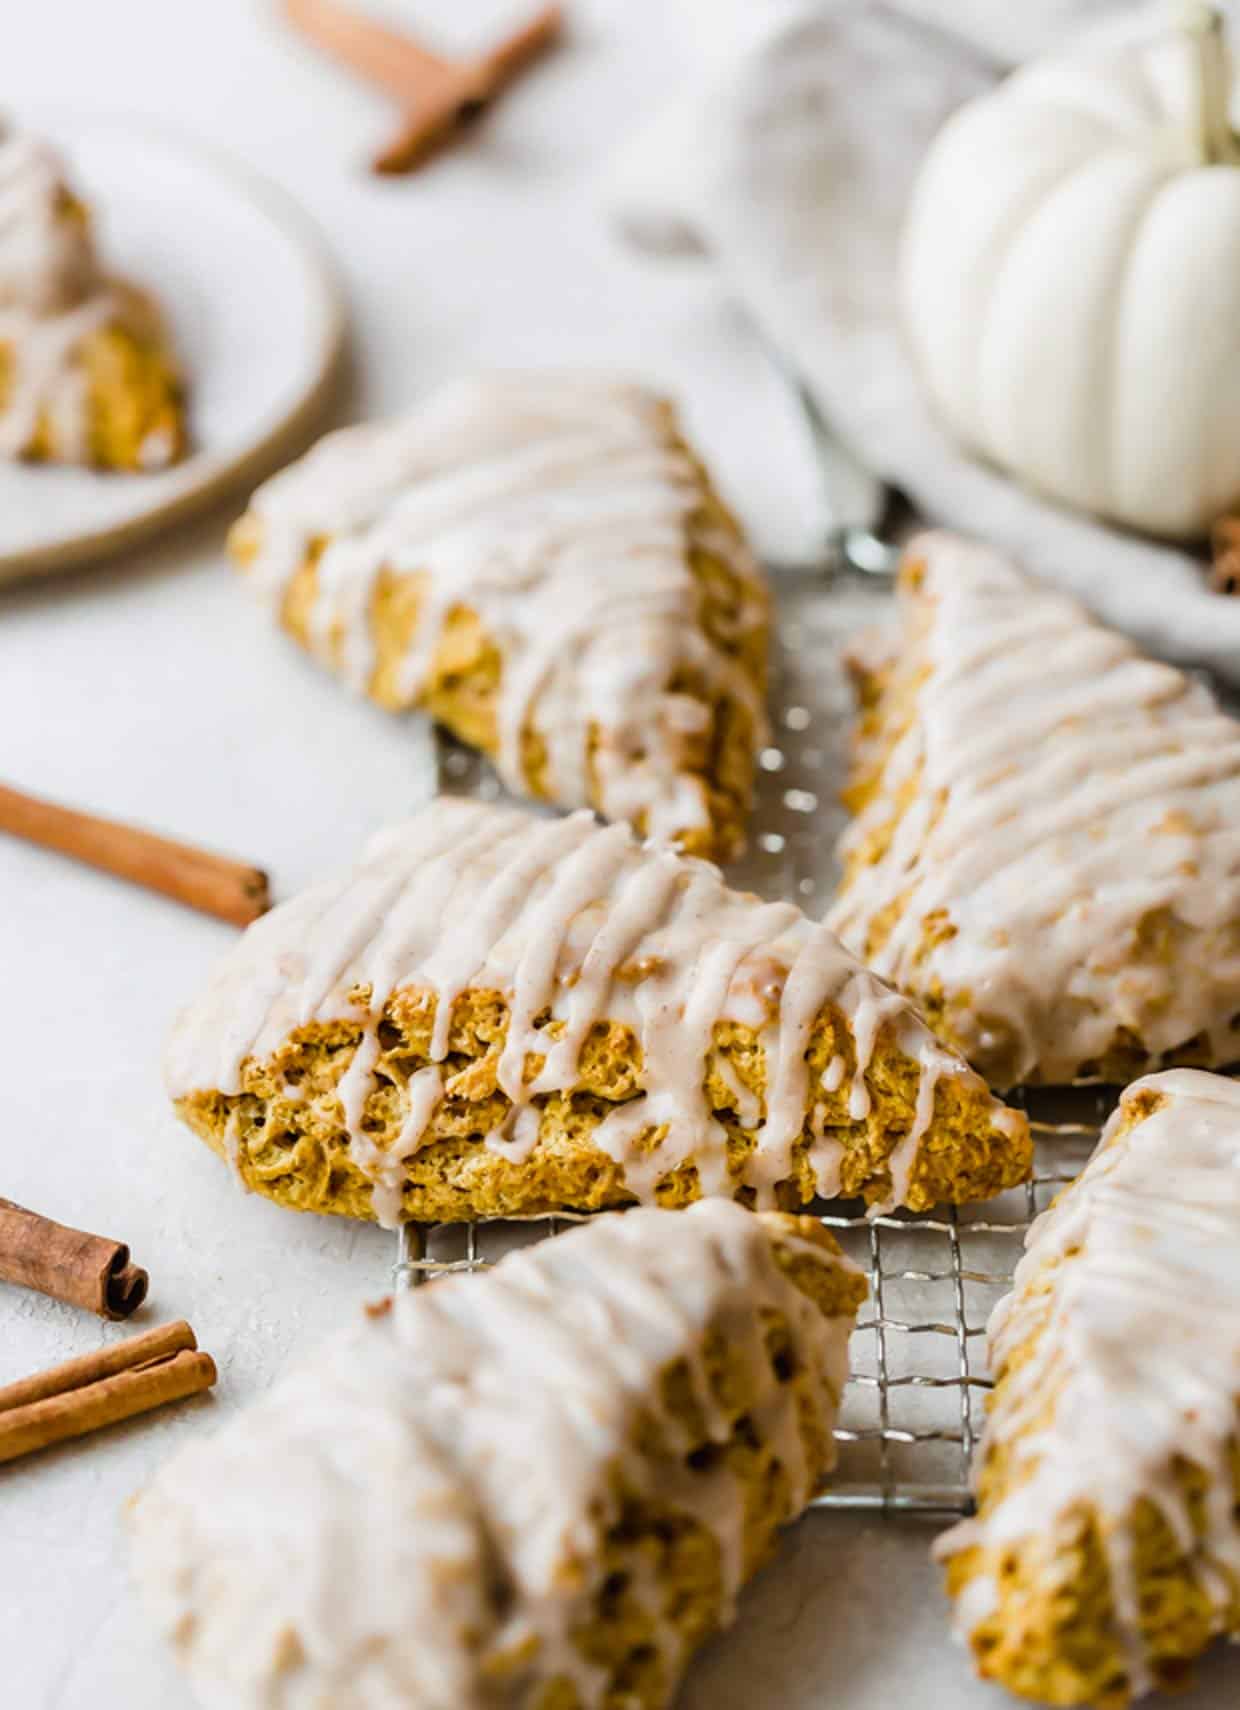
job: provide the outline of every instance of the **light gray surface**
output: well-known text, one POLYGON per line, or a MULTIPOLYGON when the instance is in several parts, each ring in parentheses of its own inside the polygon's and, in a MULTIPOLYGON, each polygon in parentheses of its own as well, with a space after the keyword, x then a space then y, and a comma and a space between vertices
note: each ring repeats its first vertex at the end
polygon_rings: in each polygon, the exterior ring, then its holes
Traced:
MULTIPOLYGON (((372 185, 355 168, 389 119, 381 105, 281 39, 265 7, 237 0, 190 8, 156 0, 43 0, 6 39, 3 100, 130 109, 235 148, 300 196, 325 228, 344 266, 355 308, 360 379, 352 411, 394 407, 435 376, 478 361, 592 361, 649 370, 685 394, 698 436, 772 546, 795 534, 813 489, 792 419, 762 358, 746 346, 712 284, 694 272, 650 272, 615 250, 592 203, 592 164, 674 85, 681 65, 660 0, 577 0, 577 43, 506 102, 477 146, 409 184, 372 185)), ((222 1367, 215 1397, 0 1472, 0 1705, 22 1710, 177 1710, 188 1698, 134 1604, 120 1547, 119 1507, 177 1441, 241 1405, 269 1382, 288 1348, 325 1331, 385 1284, 391 1240, 374 1230, 290 1214, 237 1194, 217 1161, 166 1114, 157 1057, 171 1013, 230 939, 230 930, 33 850, 0 839, 0 1051, 4 1067, 3 1192, 71 1222, 128 1239, 154 1281, 142 1323, 187 1315, 222 1367)), ((347 699, 272 635, 223 567, 223 515, 111 568, 0 595, 0 778, 267 863, 281 895, 348 857, 368 830, 417 802, 426 777, 417 731, 347 699)), ((924 1525, 821 1513, 807 1518, 744 1601, 739 1626, 700 1659, 683 1700, 688 1709, 883 1710, 896 1704, 979 1710, 1000 1697, 974 1684, 948 1640, 924 1525)), ((50 1364, 119 1333, 37 1297, 0 1290, 0 1381, 50 1364)), ((1210 1710, 1234 1699, 1235 1662, 1223 1658, 1185 1710, 1210 1710)), ((443 0, 418 0, 421 17, 459 13, 443 0)))

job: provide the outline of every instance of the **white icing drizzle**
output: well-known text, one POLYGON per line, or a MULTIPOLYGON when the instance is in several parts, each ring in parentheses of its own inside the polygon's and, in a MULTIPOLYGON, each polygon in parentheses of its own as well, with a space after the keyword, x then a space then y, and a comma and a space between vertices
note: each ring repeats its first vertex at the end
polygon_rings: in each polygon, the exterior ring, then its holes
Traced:
POLYGON ((846 1060, 838 1054, 831 1058, 821 1076, 821 1083, 824 1090, 829 1093, 836 1093, 843 1083, 847 1070, 846 1060))
POLYGON ((732 1106, 743 1126, 750 1129, 756 1128, 762 1120, 762 1100, 756 1093, 742 1082, 726 1056, 716 1051, 710 1059, 710 1070, 716 1074, 727 1090, 732 1102, 732 1106))
POLYGON ((709 731, 706 704, 672 686, 687 673, 705 695, 744 707, 757 734, 765 727, 761 698, 731 649, 707 635, 699 620, 703 595, 688 560, 696 544, 724 561, 738 579, 742 597, 727 621, 736 642, 766 627, 767 597, 760 570, 737 534, 701 519, 704 483, 692 460, 671 442, 664 404, 643 389, 602 378, 554 374, 496 376, 448 385, 401 420, 337 431, 257 491, 252 503, 259 549, 248 574, 278 613, 292 576, 322 539, 309 632, 309 648, 361 693, 373 687, 376 659, 372 628, 374 599, 383 576, 423 575, 418 622, 399 665, 396 695, 401 706, 418 703, 447 620, 462 607, 474 612, 502 652, 497 767, 511 789, 527 793, 521 742, 532 731, 545 746, 550 794, 565 806, 595 805, 610 818, 638 820, 650 835, 671 836, 710 822, 703 782, 689 768, 688 745, 709 731))
MULTIPOLYGON (((1134 1692, 1152 1685, 1131 1558, 1133 1510, 1142 1497, 1155 1504, 1188 1557, 1188 1570, 1210 1598, 1221 1631, 1240 1579, 1240 1542, 1230 1461, 1240 1414, 1240 1084, 1201 1071, 1177 1070, 1147 1077, 1128 1088, 1087 1170, 1031 1228, 1013 1291, 997 1308, 990 1324, 990 1362, 999 1384, 978 1464, 1000 1443, 1015 1453, 1027 1474, 977 1517, 951 1530, 937 1546, 941 1560, 974 1546, 998 1553, 1030 1535, 1053 1533, 1071 1513, 1093 1509, 1108 1560, 1113 1628, 1127 1659, 1134 1692), (1196 1465, 1209 1479, 1199 1539, 1174 1470, 1179 1457, 1196 1465), (1151 1092, 1162 1102, 1126 1135, 1115 1138, 1127 1110, 1151 1092), (1015 1371, 1008 1364, 1030 1348, 1031 1356, 1015 1371)), ((957 1605, 956 1620, 966 1636, 1000 1605, 994 1576, 983 1571, 957 1605)))
MULTIPOLYGON (((108 323, 129 321, 136 311, 131 295, 117 288, 102 271, 87 223, 67 200, 64 166, 59 154, 43 141, 0 125, 0 351, 5 355, 3 401, 0 405, 0 457, 17 459, 31 447, 42 419, 46 416, 57 458, 67 461, 90 461, 89 386, 80 358, 83 342, 108 323)), ((151 436, 140 450, 145 466, 167 463, 173 449, 151 436)))
POLYGON ((888 1204, 901 1204, 906 1200, 921 1141, 930 1128, 935 1104, 935 1092, 942 1069, 941 1063, 936 1062, 926 1066, 919 1080, 913 1123, 897 1145, 889 1160, 892 1185, 888 1200, 888 1204))
POLYGON ((1240 724, 1220 712, 1206 689, 1169 665, 1144 658, 1130 641, 1100 626, 1072 599, 1036 585, 991 549, 936 533, 912 544, 909 558, 924 565, 923 585, 903 592, 907 640, 895 670, 899 685, 917 683, 915 719, 886 760, 879 789, 844 836, 844 856, 891 830, 882 858, 852 871, 826 919, 847 945, 863 955, 873 919, 899 898, 903 913, 869 960, 881 975, 915 995, 937 984, 945 995, 952 1031, 973 1063, 995 1083, 1064 1082, 1105 1053, 1118 1028, 1131 1029, 1155 1061, 1202 1034, 1212 1064, 1240 1058, 1240 931, 1240 724), (956 932, 924 949, 924 922, 943 910, 956 932))
MULTIPOLYGON (((854 1105, 882 1035, 920 1067, 916 1121, 897 1146, 892 1204, 903 1199, 941 1078, 956 1077, 983 1089, 971 1069, 937 1042, 911 1008, 790 903, 767 904, 728 889, 716 867, 637 842, 626 826, 599 827, 587 812, 551 822, 514 809, 444 798, 373 841, 358 868, 278 907, 249 929, 175 1028, 167 1056, 167 1083, 174 1099, 201 1090, 240 1094, 245 1060, 270 1058, 301 1025, 347 1019, 362 1026, 362 1040, 337 1090, 355 1164, 376 1184, 372 1208, 383 1222, 397 1220, 402 1162, 417 1150, 444 1090, 437 1067, 422 1071, 406 1091, 406 1113, 397 1147, 385 1155, 362 1128, 379 1049, 377 1030, 389 997, 403 987, 428 993, 436 1000, 431 1055, 437 1065, 447 1056, 452 1003, 469 987, 500 991, 509 1007, 508 1031, 498 1066, 498 1082, 514 1104, 507 1121, 485 1144, 519 1162, 537 1143, 536 1097, 577 1087, 581 1047, 597 1022, 631 1027, 642 1045, 641 1091, 606 1115, 592 1141, 623 1167, 626 1187, 644 1201, 673 1169, 693 1161, 704 1193, 727 1195, 748 1184, 765 1206, 789 1175, 811 1103, 806 1051, 815 1018, 829 1001, 837 1004, 852 1029, 857 1057, 854 1105), (704 1092, 716 1021, 733 1020, 759 1031, 765 1048, 766 1099, 735 1097, 736 1116, 756 1142, 738 1177, 729 1176, 725 1133, 704 1092), (528 1059, 546 1059, 535 1077, 528 1059)), ((817 1123, 810 1141, 809 1163, 823 1191, 837 1191, 843 1143, 817 1123)), ((1023 1145, 1023 1119, 993 1103, 993 1128, 1023 1145)))
MULTIPOLYGON (((329 1703, 339 1710, 466 1710, 537 1703, 550 1680, 569 1679, 584 1710, 603 1702, 609 1679, 572 1642, 608 1573, 603 1541, 621 1514, 621 1494, 670 1506, 696 1520, 717 1541, 726 1621, 743 1578, 744 1486, 723 1457, 695 1466, 684 1457, 700 1443, 727 1443, 734 1424, 708 1380, 707 1336, 718 1335, 748 1375, 753 1430, 780 1460, 789 1481, 789 1518, 814 1494, 792 1386, 777 1379, 765 1343, 767 1311, 785 1320, 815 1427, 829 1438, 845 1377, 852 1317, 827 1318, 778 1268, 765 1221, 726 1202, 702 1202, 686 1212, 639 1211, 602 1217, 583 1228, 508 1256, 492 1274, 437 1282, 340 1336, 215 1436, 184 1448, 138 1501, 132 1519, 138 1574, 153 1612, 208 1700, 250 1710, 304 1710, 329 1703), (684 1361, 703 1426, 692 1435, 665 1404, 659 1377, 675 1361, 684 1361), (529 1659, 510 1676, 488 1671, 487 1662, 524 1647, 529 1659), (653 1419, 661 1444, 655 1454, 637 1442, 641 1417, 653 1419)), ((654 1643, 676 1674, 683 1646, 660 1608, 667 1588, 650 1572, 637 1586, 654 1621, 654 1643)), ((854 1267, 780 1227, 777 1238, 825 1269, 854 1267)))

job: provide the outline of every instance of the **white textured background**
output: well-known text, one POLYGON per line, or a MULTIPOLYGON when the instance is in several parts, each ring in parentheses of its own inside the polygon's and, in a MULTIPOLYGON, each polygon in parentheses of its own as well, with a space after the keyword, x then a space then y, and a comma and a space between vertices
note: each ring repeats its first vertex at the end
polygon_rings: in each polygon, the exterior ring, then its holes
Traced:
MULTIPOLYGON (((695 268, 652 269, 623 254, 596 207, 600 165, 644 114, 675 93, 685 51, 666 0, 575 0, 573 42, 508 97, 473 143, 411 181, 372 183, 358 166, 391 121, 385 106, 287 37, 255 0, 188 5, 161 0, 6 0, 0 106, 68 106, 161 118, 234 151, 294 192, 324 228, 346 281, 354 316, 354 373, 341 418, 401 405, 442 374, 485 362, 587 361, 649 373, 682 394, 696 435, 766 544, 795 541, 813 489, 794 417, 716 286, 695 268)), ((216 1159, 167 1117, 157 1061, 169 1017, 230 939, 230 929, 0 839, 0 1191, 68 1222, 127 1239, 154 1281, 140 1324, 186 1315, 222 1369, 215 1397, 0 1471, 0 1710, 172 1710, 188 1696, 151 1638, 130 1590, 118 1533, 119 1506, 185 1432, 202 1430, 268 1382, 290 1345, 323 1332, 385 1284, 390 1238, 369 1229, 291 1215, 236 1193, 216 1159)), ((0 595, 0 777, 29 789, 147 823, 268 865, 281 895, 349 856, 365 832, 418 800, 424 755, 414 731, 346 699, 272 635, 225 570, 221 541, 231 509, 119 565, 0 595)), ((993 1701, 950 1646, 924 1526, 821 1513, 804 1521, 744 1604, 740 1625, 698 1663, 683 1702, 692 1710, 982 1706, 993 1701)), ((0 1287, 0 1382, 88 1349, 116 1332, 68 1309, 0 1287)), ((441 24, 444 40, 505 6, 410 0, 404 11, 441 24)), ((1233 1703, 1238 1669, 1224 1657, 1184 1710, 1233 1703)), ((246 291, 246 257, 236 257, 237 291, 246 291)))

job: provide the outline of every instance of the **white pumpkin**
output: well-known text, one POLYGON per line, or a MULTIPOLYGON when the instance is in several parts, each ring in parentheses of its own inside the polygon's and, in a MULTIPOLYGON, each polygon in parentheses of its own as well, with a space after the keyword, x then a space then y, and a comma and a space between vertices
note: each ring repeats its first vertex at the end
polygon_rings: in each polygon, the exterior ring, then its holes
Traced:
POLYGON ((1162 536, 1192 538, 1240 501, 1240 148, 1228 125, 1229 64, 1217 15, 1201 7, 1192 22, 1033 64, 955 114, 934 142, 914 193, 903 244, 901 294, 911 347, 937 412, 956 438, 1036 490, 1059 501, 1162 536))

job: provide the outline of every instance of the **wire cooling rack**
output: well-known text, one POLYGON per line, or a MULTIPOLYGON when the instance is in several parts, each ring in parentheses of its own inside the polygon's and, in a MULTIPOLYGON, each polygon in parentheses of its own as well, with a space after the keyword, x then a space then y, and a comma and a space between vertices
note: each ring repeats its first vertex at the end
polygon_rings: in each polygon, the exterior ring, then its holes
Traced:
MULTIPOLYGON (((852 1375, 837 1424, 839 1463, 831 1484, 817 1499, 819 1506, 951 1515, 969 1510, 969 1467, 980 1431, 986 1390, 985 1329, 990 1311, 1009 1286, 1029 1222, 1086 1162, 1111 1103, 1101 1088, 1032 1094, 1026 1106, 1039 1146, 1034 1180, 983 1205, 868 1218, 859 1202, 837 1202, 812 1208, 866 1273, 871 1287, 851 1345, 852 1375)), ((888 613, 890 596, 882 586, 852 578, 825 585, 821 574, 794 572, 780 575, 772 702, 776 710, 770 744, 760 755, 760 784, 750 851, 728 874, 732 882, 769 898, 791 898, 812 915, 824 912, 836 880, 832 851, 844 817, 838 804, 851 706, 843 653, 848 643, 888 613)), ((580 1218, 562 1216, 528 1221, 404 1228, 393 1276, 397 1287, 413 1286, 436 1276, 484 1269, 510 1248, 552 1235, 580 1218)), ((441 785, 447 792, 493 797, 502 792, 487 765, 471 753, 446 740, 441 751, 441 785)))
MULTIPOLYGON (((969 1468, 980 1431, 986 1390, 984 1334, 989 1313, 1009 1286, 1029 1222, 1085 1163, 1109 1106, 1101 1089, 1079 1089, 1030 1101, 1031 1121, 1039 1142, 1035 1180, 990 1202, 915 1216, 903 1213, 869 1218, 855 1201, 811 1207, 868 1276, 870 1291, 851 1343, 852 1372, 836 1431, 840 1460, 830 1485, 815 1500, 824 1507, 953 1515, 969 1511, 969 1468)), ((402 1228, 400 1254, 394 1270, 395 1286, 413 1286, 437 1276, 485 1269, 513 1247, 558 1233, 583 1218, 564 1215, 520 1223, 498 1222, 402 1228)))

